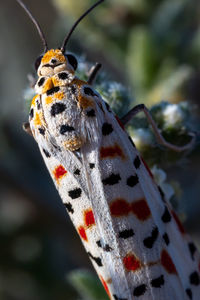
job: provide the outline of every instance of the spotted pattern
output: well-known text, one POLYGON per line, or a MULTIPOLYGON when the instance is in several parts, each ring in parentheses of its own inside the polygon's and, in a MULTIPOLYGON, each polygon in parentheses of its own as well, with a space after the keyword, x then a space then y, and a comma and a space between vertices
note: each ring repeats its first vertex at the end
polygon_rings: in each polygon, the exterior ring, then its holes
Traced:
POLYGON ((161 257, 161 263, 162 265, 169 274, 177 274, 177 271, 175 266, 170 256, 166 250, 162 250, 161 257))
POLYGON ((147 203, 145 199, 141 199, 130 204, 125 200, 121 198, 119 198, 110 203, 110 207, 111 215, 117 217, 125 216, 132 212, 139 220, 144 221, 148 219, 151 215, 151 212, 147 203))
POLYGON ((120 157, 121 159, 125 159, 125 156, 122 150, 118 144, 113 145, 115 146, 103 147, 101 147, 100 152, 100 158, 102 159, 106 159, 111 158, 111 159, 116 157, 120 157))
POLYGON ((161 288, 161 286, 163 286, 165 281, 164 280, 164 275, 163 275, 159 276, 159 277, 152 280, 151 281, 151 286, 155 288, 161 288))
POLYGON ((113 128, 111 124, 107 123, 104 123, 102 127, 102 134, 105 136, 109 135, 113 132, 113 128))
POLYGON ((76 199, 80 197, 82 193, 82 190, 80 188, 76 188, 72 190, 70 190, 69 189, 68 194, 71 199, 76 199))
POLYGON ((165 207, 165 210, 161 218, 164 223, 167 223, 171 221, 171 216, 167 207, 165 207))
POLYGON ((145 238, 143 241, 144 246, 149 249, 151 249, 153 246, 158 237, 158 234, 159 232, 157 227, 155 227, 152 231, 150 236, 145 238))
POLYGON ((104 245, 103 246, 101 240, 98 240, 96 243, 98 247, 103 249, 104 251, 109 252, 113 250, 108 244, 104 245))
POLYGON ((106 178, 102 180, 103 184, 106 185, 113 185, 118 184, 121 179, 120 175, 118 173, 116 174, 113 173, 111 174, 106 178))
POLYGON ((68 212, 73 214, 74 212, 74 210, 71 203, 64 203, 64 205, 66 208, 68 212))
POLYGON ((139 259, 133 254, 129 254, 123 258, 123 263, 127 271, 134 271, 134 272, 141 268, 142 265, 139 259))
POLYGON ((119 237, 120 238, 127 239, 133 236, 134 236, 134 232, 133 229, 125 229, 127 230, 120 231, 118 235, 119 237))
POLYGON ((66 105, 63 103, 56 103, 52 105, 51 108, 51 115, 54 117, 58 114, 62 113, 66 108, 66 105))
POLYGON ((144 295, 147 289, 147 286, 144 284, 142 284, 134 288, 133 295, 133 296, 138 297, 144 295))
POLYGON ((63 166, 61 165, 60 165, 56 167, 53 172, 56 180, 58 180, 62 178, 63 176, 67 174, 67 172, 63 166))
POLYGON ((87 252, 89 257, 100 267, 102 267, 103 266, 102 261, 100 257, 96 257, 94 256, 89 252, 87 252))
POLYGON ((197 251, 197 249, 193 242, 189 242, 191 243, 188 243, 188 246, 192 260, 194 260, 194 256, 196 251, 197 251))
POLYGON ((191 284, 197 286, 200 284, 200 279, 199 275, 197 271, 195 271, 191 273, 189 277, 190 283, 191 284))

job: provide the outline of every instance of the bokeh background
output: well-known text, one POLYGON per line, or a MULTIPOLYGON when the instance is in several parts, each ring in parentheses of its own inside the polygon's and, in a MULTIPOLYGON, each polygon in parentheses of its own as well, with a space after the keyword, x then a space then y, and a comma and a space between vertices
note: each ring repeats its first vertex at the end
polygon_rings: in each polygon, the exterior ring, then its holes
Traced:
MULTIPOLYGON (((107 299, 94 275, 80 269, 93 270, 77 234, 68 217, 43 162, 35 141, 22 130, 22 123, 28 119, 28 105, 24 100, 24 92, 29 86, 27 74, 34 74, 33 62, 42 53, 42 45, 33 24, 15 0, 9 0, 0 2, 0 101, 1 105, 0 114, 0 285, 0 300, 88 299, 107 299)), ((128 90, 130 102, 129 106, 139 103, 144 103, 150 108, 155 104, 159 106, 162 100, 169 101, 178 110, 181 106, 188 114, 183 118, 181 128, 187 125, 197 133, 197 142, 193 150, 168 162, 163 163, 160 157, 166 151, 159 152, 158 162, 155 157, 156 149, 152 154, 148 147, 144 153, 150 165, 162 169, 156 173, 165 181, 166 172, 168 182, 174 190, 174 202, 178 212, 188 230, 198 245, 200 245, 200 181, 199 132, 200 128, 199 111, 200 85, 200 0, 107 0, 83 21, 72 37, 67 49, 93 64, 97 61, 103 64, 102 72, 106 74, 103 80, 113 81, 111 86, 122 94, 128 90), (123 85, 113 85, 115 81, 123 85), (182 100, 187 103, 182 106, 182 100)), ((92 0, 33 0, 23 0, 41 25, 51 47, 60 46, 65 35, 75 20, 91 5, 96 1, 92 0)), ((125 101, 122 109, 126 109, 125 101)), ((139 138, 147 136, 143 134, 139 138)))

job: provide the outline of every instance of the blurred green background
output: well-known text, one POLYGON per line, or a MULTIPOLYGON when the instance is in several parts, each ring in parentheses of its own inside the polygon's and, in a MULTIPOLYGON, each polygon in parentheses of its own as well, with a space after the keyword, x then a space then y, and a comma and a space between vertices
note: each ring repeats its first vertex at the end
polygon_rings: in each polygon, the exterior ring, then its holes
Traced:
MULTIPOLYGON (((28 119, 28 109, 23 97, 24 91, 28 86, 27 73, 34 73, 33 64, 35 60, 42 52, 42 45, 33 24, 15 0, 9 0, 0 2, 0 64, 1 68, 0 81, 0 99, 1 103, 0 118, 0 258, 0 300, 91 299, 107 299, 94 275, 86 272, 74 271, 80 268, 92 269, 78 236, 69 219, 42 160, 36 144, 33 139, 22 130, 22 123, 28 119)), ((157 152, 156 148, 141 146, 141 151, 157 175, 164 181, 167 171, 167 180, 174 190, 177 199, 174 203, 188 230, 198 245, 200 245, 200 184, 199 132, 200 128, 199 113, 200 83, 200 0, 107 0, 79 25, 68 46, 69 51, 92 63, 99 62, 103 64, 102 72, 107 75, 100 80, 107 80, 103 92, 105 96, 112 92, 113 98, 119 90, 119 98, 128 91, 129 97, 124 96, 118 111, 123 107, 124 112, 137 103, 145 103, 149 108, 156 104, 164 109, 161 101, 168 101, 187 113, 178 129, 189 128, 197 132, 197 144, 192 152, 173 158, 169 153, 170 163, 163 163, 159 156, 167 157, 164 150, 157 152), (163 170, 156 173, 155 165, 163 170), (184 107, 180 101, 186 101, 184 107), (116 85, 115 81, 124 85, 116 85)), ((23 0, 41 25, 51 48, 60 46, 65 35, 75 20, 95 1, 91 0, 43 0, 23 0)), ((135 130, 132 135, 138 137, 135 130)), ((154 106, 151 111, 156 114, 154 106)))

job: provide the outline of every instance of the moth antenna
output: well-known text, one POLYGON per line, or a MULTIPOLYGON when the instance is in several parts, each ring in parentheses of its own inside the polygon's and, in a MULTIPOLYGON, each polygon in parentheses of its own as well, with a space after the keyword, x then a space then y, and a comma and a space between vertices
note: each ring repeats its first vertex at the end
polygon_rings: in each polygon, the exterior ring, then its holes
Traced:
POLYGON ((39 24, 33 16, 29 10, 21 0, 16 0, 19 4, 25 11, 28 15, 34 24, 38 32, 43 44, 44 48, 44 52, 46 52, 48 49, 47 40, 46 42, 45 36, 39 24))
POLYGON ((97 6, 103 2, 105 1, 103 0, 101 0, 99 1, 92 6, 77 20, 74 24, 69 32, 65 38, 61 48, 61 50, 64 54, 66 46, 72 34, 77 26, 83 18, 87 15, 97 6))

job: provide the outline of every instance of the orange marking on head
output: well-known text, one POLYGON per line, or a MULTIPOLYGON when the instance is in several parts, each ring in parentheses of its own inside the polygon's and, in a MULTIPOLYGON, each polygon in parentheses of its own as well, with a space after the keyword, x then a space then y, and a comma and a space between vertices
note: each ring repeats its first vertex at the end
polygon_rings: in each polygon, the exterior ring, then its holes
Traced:
POLYGON ((54 86, 59 86, 61 82, 62 82, 63 85, 63 82, 62 81, 57 78, 53 77, 52 80, 54 86))
POLYGON ((59 100, 62 100, 63 99, 65 95, 64 92, 58 92, 54 94, 54 97, 59 100))
POLYGON ((110 294, 108 286, 106 282, 100 274, 99 277, 102 283, 105 290, 109 297, 111 297, 111 294, 110 294))
POLYGON ((52 50, 47 51, 44 55, 42 59, 42 63, 45 64, 49 63, 52 58, 55 58, 59 60, 59 62, 66 63, 66 59, 64 55, 62 54, 61 50, 57 49, 53 50, 55 49, 50 49, 52 50))
POLYGON ((141 268, 141 262, 134 256, 136 255, 130 254, 129 254, 123 258, 123 262, 125 267, 128 271, 135 271, 141 268))
POLYGON ((171 212, 176 223, 180 232, 182 233, 180 234, 185 234, 185 230, 183 226, 176 213, 172 210, 171 212))
POLYGON ((117 198, 119 199, 115 199, 110 205, 110 210, 112 215, 118 217, 126 215, 128 215, 130 211, 130 204, 126 202, 127 201, 121 198, 117 198))
POLYGON ((41 126, 42 124, 41 118, 41 114, 37 112, 35 114, 34 121, 34 125, 37 126, 41 126))
POLYGON ((161 263, 162 265, 168 273, 172 274, 176 274, 177 272, 176 268, 170 256, 166 250, 164 250, 166 249, 162 250, 161 257, 161 263))
POLYGON ((86 210, 84 213, 84 219, 85 225, 88 227, 92 227, 90 226, 95 225, 95 221, 94 216, 92 209, 88 209, 90 210, 86 210))
POLYGON ((47 104, 51 104, 53 101, 53 97, 51 96, 47 96, 45 99, 45 103, 47 104))
POLYGON ((31 106, 35 106, 36 104, 36 99, 37 99, 39 95, 38 94, 34 96, 31 103, 31 106))
POLYGON ((54 87, 52 86, 54 86, 51 78, 48 78, 45 83, 42 90, 42 93, 44 93, 50 89, 54 87))
POLYGON ((122 158, 123 159, 125 159, 125 156, 122 150, 119 146, 118 144, 114 144, 114 146, 106 147, 101 147, 100 152, 100 157, 101 159, 110 158, 114 158, 118 156, 122 158))
POLYGON ((85 229, 83 226, 79 226, 78 228, 78 232, 82 239, 84 239, 85 241, 89 241, 88 240, 85 229))
POLYGON ((137 201, 136 201, 131 204, 132 211, 136 216, 139 220, 144 221, 148 219, 151 215, 151 212, 147 203, 145 199, 141 199, 137 201))
POLYGON ((67 172, 63 166, 62 165, 58 165, 60 166, 57 166, 53 172, 56 179, 57 180, 61 179, 67 172))

